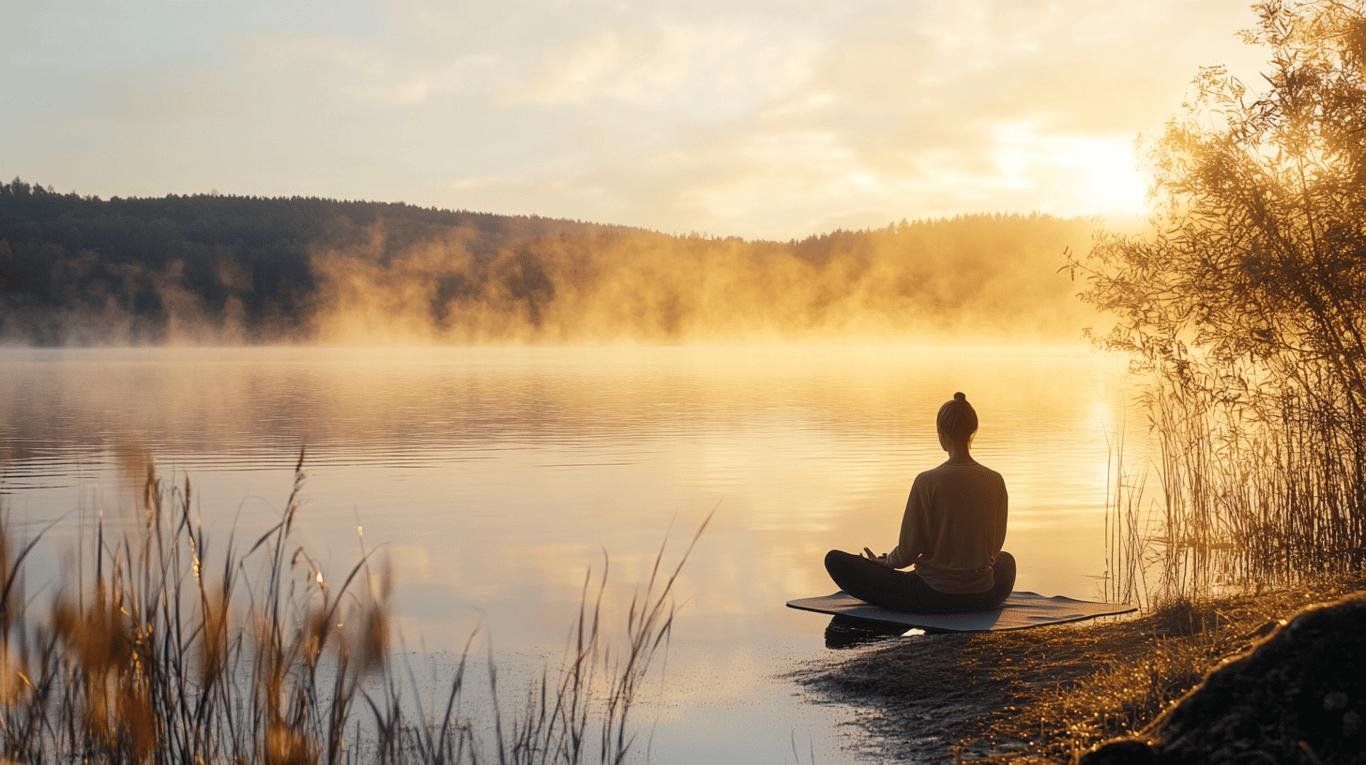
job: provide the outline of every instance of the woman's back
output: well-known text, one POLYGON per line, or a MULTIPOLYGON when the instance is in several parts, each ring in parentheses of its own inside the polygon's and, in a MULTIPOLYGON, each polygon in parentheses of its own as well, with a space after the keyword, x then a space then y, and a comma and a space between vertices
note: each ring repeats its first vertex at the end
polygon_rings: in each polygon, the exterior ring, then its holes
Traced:
POLYGON ((1001 474, 977 463, 970 461, 944 463, 917 476, 912 488, 903 520, 902 543, 911 545, 911 549, 898 551, 907 563, 915 562, 918 574, 935 590, 948 593, 975 593, 992 589, 994 585, 991 564, 1004 543, 1007 517, 1007 491, 1001 474))

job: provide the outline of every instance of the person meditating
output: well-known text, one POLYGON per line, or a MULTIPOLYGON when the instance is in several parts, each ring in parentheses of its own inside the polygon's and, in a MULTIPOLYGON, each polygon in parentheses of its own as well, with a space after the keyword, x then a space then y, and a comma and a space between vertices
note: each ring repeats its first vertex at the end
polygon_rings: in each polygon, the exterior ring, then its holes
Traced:
POLYGON ((1012 554, 1002 551, 1007 525, 1007 492, 1002 476, 972 459, 968 449, 978 426, 978 416, 960 391, 939 408, 936 422, 940 444, 949 458, 936 468, 920 473, 913 482, 901 524, 898 545, 888 553, 877 556, 865 546, 864 557, 835 549, 826 554, 825 566, 834 582, 845 592, 874 605, 895 610, 924 613, 978 612, 995 608, 1009 596, 1015 580, 1016 564, 1012 554))

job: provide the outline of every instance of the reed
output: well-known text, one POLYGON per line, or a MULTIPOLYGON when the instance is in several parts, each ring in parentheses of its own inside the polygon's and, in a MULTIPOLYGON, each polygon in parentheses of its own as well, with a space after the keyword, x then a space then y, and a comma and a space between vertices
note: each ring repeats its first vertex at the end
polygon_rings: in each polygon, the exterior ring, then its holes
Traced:
POLYGON ((1261 401, 1257 411, 1214 398, 1178 384, 1159 381, 1144 396, 1154 448, 1154 487, 1145 476, 1132 480, 1121 443, 1111 450, 1111 477, 1107 501, 1107 596, 1141 604, 1203 597, 1220 591, 1290 587, 1315 579, 1351 579, 1366 570, 1366 441, 1361 420, 1317 402, 1288 395, 1261 401))
POLYGON ((91 565, 62 587, 45 607, 23 597, 23 566, 46 530, 20 542, 8 523, 0 523, 0 753, 7 761, 41 763, 60 761, 299 763, 331 762, 528 763, 621 762, 639 746, 631 713, 658 653, 666 649, 676 613, 673 593, 677 578, 706 524, 705 520, 675 565, 665 566, 666 537, 647 583, 633 595, 622 634, 611 635, 603 615, 608 566, 587 575, 563 660, 512 701, 499 685, 491 646, 487 671, 492 709, 464 710, 473 634, 434 709, 427 709, 412 670, 394 647, 392 572, 368 550, 338 579, 331 578, 291 537, 305 479, 302 451, 281 519, 242 550, 230 536, 221 550, 192 516, 192 485, 166 485, 150 464, 142 484, 141 515, 133 529, 111 538, 102 519, 88 543, 91 565))
POLYGON ((1145 503, 1148 475, 1145 471, 1135 477, 1126 456, 1126 437, 1122 429, 1108 445, 1107 479, 1104 534, 1105 538, 1105 572, 1102 582, 1103 597, 1107 602, 1132 603, 1145 608, 1151 600, 1149 573, 1154 560, 1152 519, 1145 503))

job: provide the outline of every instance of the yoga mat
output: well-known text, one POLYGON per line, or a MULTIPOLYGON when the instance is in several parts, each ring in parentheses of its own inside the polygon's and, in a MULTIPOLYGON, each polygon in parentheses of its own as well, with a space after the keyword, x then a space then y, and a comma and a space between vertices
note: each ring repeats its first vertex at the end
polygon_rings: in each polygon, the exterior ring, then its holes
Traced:
POLYGON ((792 608, 906 627, 940 631, 973 632, 1022 629, 1060 623, 1072 622, 1135 611, 1134 606, 1078 600, 1061 596, 1048 597, 1032 592, 1014 591, 1001 606, 989 611, 953 614, 922 614, 890 610, 869 604, 841 591, 828 596, 804 598, 790 601, 785 605, 792 608))

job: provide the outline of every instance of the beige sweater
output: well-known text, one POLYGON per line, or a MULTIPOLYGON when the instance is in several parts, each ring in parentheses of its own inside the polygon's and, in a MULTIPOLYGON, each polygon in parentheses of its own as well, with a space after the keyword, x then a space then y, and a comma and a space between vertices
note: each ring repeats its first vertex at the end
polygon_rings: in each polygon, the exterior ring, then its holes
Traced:
POLYGON ((1004 480, 1000 474, 975 462, 946 463, 917 475, 911 489, 901 526, 898 546, 888 554, 887 564, 895 568, 903 568, 915 564, 915 570, 931 588, 946 593, 977 593, 989 590, 994 586, 993 564, 1004 543, 1007 523, 1007 494, 1004 480))

